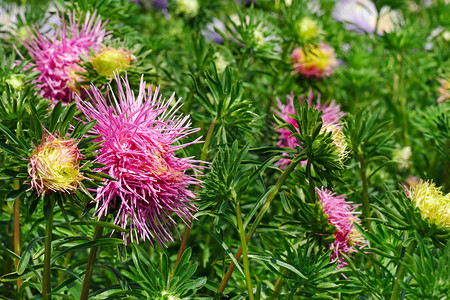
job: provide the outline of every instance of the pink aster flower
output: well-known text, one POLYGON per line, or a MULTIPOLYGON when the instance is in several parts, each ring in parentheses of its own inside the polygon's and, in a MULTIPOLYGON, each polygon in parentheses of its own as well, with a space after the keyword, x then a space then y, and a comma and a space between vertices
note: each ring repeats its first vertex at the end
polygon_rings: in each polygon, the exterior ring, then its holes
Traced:
POLYGON ((77 63, 81 62, 80 55, 87 56, 91 47, 95 51, 100 50, 102 42, 107 33, 104 28, 106 24, 101 22, 101 16, 96 16, 96 11, 92 15, 88 12, 85 17, 85 21, 82 25, 80 19, 76 21, 75 10, 69 17, 69 24, 65 21, 63 16, 53 35, 44 35, 40 33, 40 29, 36 26, 30 38, 22 41, 23 45, 27 48, 31 57, 35 61, 32 65, 34 71, 39 71, 38 77, 34 82, 43 97, 51 100, 55 103, 61 100, 65 102, 69 102, 75 99, 76 89, 74 83, 79 82, 83 80, 76 72, 84 71, 77 63))
POLYGON ((323 211, 328 217, 328 224, 333 224, 336 228, 335 235, 335 241, 330 246, 331 251, 332 249, 331 260, 338 260, 338 269, 346 265, 347 265, 339 252, 342 252, 348 255, 356 251, 355 247, 364 247, 363 240, 361 235, 354 226, 354 222, 360 224, 361 220, 357 217, 358 212, 355 211, 356 206, 350 202, 345 201, 345 195, 340 195, 338 196, 330 191, 322 187, 321 189, 315 188, 323 207, 323 211))
POLYGON ((329 76, 334 73, 334 68, 339 64, 336 58, 334 50, 332 47, 325 43, 322 43, 318 46, 313 46, 309 49, 305 50, 298 48, 294 49, 291 55, 294 65, 294 72, 299 73, 307 77, 320 78, 324 78, 329 76))
MULTIPOLYGON (((340 105, 336 104, 334 100, 330 102, 321 103, 320 94, 318 94, 316 108, 323 112, 322 117, 324 128, 342 129, 342 124, 340 119, 346 114, 340 111, 340 105)), ((279 98, 276 99, 278 104, 278 111, 276 111, 285 121, 293 125, 298 131, 298 125, 293 118, 289 117, 289 113, 295 115, 294 102, 294 95, 292 93, 286 96, 286 105, 282 104, 279 98)), ((277 147, 285 147, 294 148, 299 145, 295 137, 291 136, 292 134, 288 129, 284 128, 276 129, 274 130, 280 134, 279 140, 277 143, 277 147)), ((310 89, 306 100, 309 106, 313 105, 312 102, 314 95, 310 89)), ((281 159, 278 163, 278 165, 283 166, 288 165, 291 159, 281 159)), ((303 96, 299 98, 300 103, 304 102, 304 98, 303 96)))
MULTIPOLYGON (((152 95, 152 86, 146 94, 146 83, 141 79, 139 92, 136 98, 126 78, 121 80, 116 74, 118 89, 117 96, 108 92, 108 99, 105 99, 100 90, 93 86, 89 95, 93 103, 79 101, 79 107, 89 120, 97 120, 97 124, 93 127, 94 134, 100 135, 99 141, 103 142, 97 161, 105 165, 95 171, 106 173, 118 181, 108 180, 97 190, 95 215, 99 218, 110 211, 115 213, 114 224, 130 229, 131 242, 139 242, 139 237, 143 240, 156 240, 161 246, 174 240, 169 227, 176 227, 177 222, 173 218, 174 213, 185 223, 192 218, 196 208, 192 202, 195 198, 195 194, 187 188, 192 184, 198 185, 202 182, 186 172, 191 169, 195 172, 200 169, 193 157, 181 158, 176 156, 175 152, 191 144, 198 143, 199 139, 183 144, 180 140, 199 130, 191 127, 190 116, 176 115, 180 107, 180 99, 174 102, 174 93, 169 100, 162 99, 158 87, 152 95)), ((121 233, 126 245, 128 242, 126 233, 121 233)))

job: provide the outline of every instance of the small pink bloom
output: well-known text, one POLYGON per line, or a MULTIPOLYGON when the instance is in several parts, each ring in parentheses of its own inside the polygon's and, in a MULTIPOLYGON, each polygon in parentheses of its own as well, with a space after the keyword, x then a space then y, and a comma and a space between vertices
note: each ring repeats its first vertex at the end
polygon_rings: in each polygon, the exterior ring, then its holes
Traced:
MULTIPOLYGON (((331 102, 327 101, 322 104, 321 101, 320 94, 318 94, 316 108, 322 112, 323 127, 330 127, 334 126, 341 130, 342 124, 340 119, 346 114, 340 111, 340 105, 333 100, 331 102)), ((292 93, 286 96, 286 105, 282 104, 279 98, 276 99, 278 104, 277 106, 280 111, 276 111, 285 121, 293 125, 298 131, 298 125, 293 118, 289 117, 289 113, 295 115, 294 102, 294 95, 292 93)), ((277 147, 285 147, 294 148, 299 145, 295 137, 291 136, 292 134, 289 130, 285 128, 275 129, 276 132, 280 133, 279 141, 277 143, 277 147)), ((310 90, 306 99, 309 106, 313 105, 312 102, 314 96, 311 90, 310 90)), ((289 164, 290 160, 288 159, 283 159, 278 162, 278 165, 283 166, 289 164)), ((304 102, 304 98, 303 96, 299 98, 300 103, 304 102)))
POLYGON ((66 22, 63 15, 54 35, 44 35, 39 32, 39 28, 35 26, 34 31, 29 39, 21 41, 23 45, 27 48, 31 57, 34 61, 33 65, 33 71, 39 71, 38 77, 34 82, 43 97, 51 100, 55 103, 61 100, 65 102, 73 101, 77 90, 74 84, 83 80, 75 72, 85 71, 77 65, 81 62, 80 55, 87 56, 90 48, 97 52, 100 48, 103 40, 107 33, 104 28, 106 24, 101 22, 100 16, 96 17, 96 11, 92 15, 88 12, 82 25, 80 20, 76 21, 75 10, 69 17, 69 23, 66 22))
POLYGON ((318 46, 311 46, 311 49, 305 50, 298 48, 294 49, 291 55, 294 65, 295 73, 299 73, 307 77, 320 78, 324 78, 329 76, 334 73, 334 69, 338 64, 335 54, 334 49, 326 43, 322 43, 318 46))
POLYGON ((339 252, 342 252, 348 255, 356 251, 355 247, 359 246, 360 247, 364 246, 362 237, 353 224, 362 222, 357 216, 358 212, 354 210, 358 206, 346 201, 345 195, 340 195, 338 196, 330 191, 322 187, 321 189, 316 188, 316 191, 319 197, 323 207, 323 211, 328 217, 328 224, 333 224, 336 228, 334 235, 336 240, 329 246, 332 251, 331 260, 338 259, 338 269, 346 265, 347 265, 339 252))
MULTIPOLYGON (((198 161, 192 157, 178 158, 175 152, 191 144, 198 143, 199 139, 183 144, 182 139, 199 130, 191 127, 190 116, 176 115, 180 107, 180 99, 174 102, 174 93, 169 100, 162 99, 158 87, 153 94, 151 85, 146 93, 146 83, 141 79, 139 92, 136 98, 127 80, 116 77, 118 91, 117 96, 108 92, 108 99, 105 99, 100 90, 92 86, 90 97, 93 103, 79 101, 79 107, 89 120, 97 120, 97 124, 93 127, 93 133, 100 135, 99 141, 103 142, 97 161, 105 165, 95 171, 106 173, 118 181, 107 180, 104 186, 98 188, 96 198, 97 204, 95 213, 99 218, 109 212, 115 215, 114 224, 130 229, 129 233, 131 241, 148 240, 156 240, 161 246, 174 241, 170 227, 176 228, 177 223, 173 217, 173 213, 187 224, 197 209, 192 202, 195 198, 195 194, 187 188, 191 185, 199 185, 201 181, 186 172, 190 169, 199 171, 198 161)), ((128 243, 127 234, 122 233, 126 245, 128 243)))

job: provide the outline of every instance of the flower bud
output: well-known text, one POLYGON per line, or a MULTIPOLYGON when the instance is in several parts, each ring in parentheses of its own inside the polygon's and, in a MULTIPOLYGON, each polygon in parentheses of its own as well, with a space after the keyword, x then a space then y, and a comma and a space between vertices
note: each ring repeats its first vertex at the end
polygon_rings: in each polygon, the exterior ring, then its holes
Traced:
POLYGON ((305 40, 309 40, 315 37, 317 37, 320 31, 320 27, 318 25, 316 21, 309 17, 304 17, 297 25, 297 31, 300 37, 305 40))
POLYGON ((446 227, 450 227, 450 194, 444 195, 440 187, 436 187, 434 182, 425 182, 421 180, 419 182, 412 185, 406 192, 407 196, 413 201, 416 208, 418 208, 423 219, 438 226, 446 227))
POLYGON ((335 154, 339 157, 339 162, 344 163, 344 162, 347 158, 348 155, 347 144, 345 137, 345 136, 342 131, 338 126, 331 124, 330 125, 323 127, 322 130, 327 132, 331 132, 332 134, 333 143, 336 147, 336 149, 334 153, 335 154))
POLYGON ((12 75, 7 79, 4 81, 11 86, 14 90, 20 90, 23 86, 23 81, 21 76, 19 75, 12 75))
POLYGON ((198 0, 177 0, 177 13, 184 14, 186 17, 191 18, 195 17, 198 14, 199 6, 198 0))
POLYGON ((120 72, 124 71, 129 68, 131 62, 137 59, 129 52, 125 50, 121 49, 117 49, 109 47, 104 47, 101 52, 97 53, 92 59, 92 65, 99 75, 106 76, 108 78, 112 78, 115 71, 120 72))
POLYGON ((66 140, 60 138, 53 135, 43 136, 42 144, 34 150, 28 165, 28 172, 31 179, 31 186, 37 190, 39 194, 46 193, 51 191, 55 192, 59 191, 64 192, 72 192, 80 187, 80 182, 85 178, 80 171, 79 162, 84 157, 78 150, 76 141, 74 139, 66 140))

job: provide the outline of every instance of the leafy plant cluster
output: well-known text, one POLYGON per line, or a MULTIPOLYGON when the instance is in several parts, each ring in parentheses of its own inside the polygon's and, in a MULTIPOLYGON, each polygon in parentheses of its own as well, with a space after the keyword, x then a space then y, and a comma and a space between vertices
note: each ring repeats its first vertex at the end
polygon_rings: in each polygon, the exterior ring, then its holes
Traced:
MULTIPOLYGON (((390 29, 381 33, 349 29, 349 22, 337 21, 336 7, 350 1, 262 0, 251 1, 181 0, 16 1, 0 1, 0 55, 0 298, 8 299, 168 299, 446 299, 449 289, 450 226, 447 214, 437 215, 439 225, 423 217, 410 192, 419 181, 435 183, 442 193, 440 205, 450 205, 450 123, 449 4, 444 0, 426 1, 415 0, 371 1, 376 24, 382 26, 387 13, 394 13, 390 29), (194 217, 183 221, 172 215, 177 224, 172 233, 177 241, 161 245, 138 241, 126 245, 120 235, 131 231, 114 224, 117 215, 95 216, 97 190, 114 178, 96 170, 104 166, 96 160, 103 146, 98 135, 91 134, 97 120, 89 121, 78 108, 79 101, 89 101, 90 86, 96 86, 115 110, 116 99, 106 94, 119 88, 113 76, 99 75, 92 62, 95 50, 77 60, 78 98, 73 102, 48 100, 37 86, 38 71, 33 71, 34 61, 23 43, 36 28, 51 37, 63 21, 73 14, 78 18, 94 11, 105 21, 109 35, 103 46, 123 50, 133 57, 127 69, 115 73, 129 81, 131 92, 137 96, 142 78, 151 92, 159 87, 163 98, 181 98, 182 109, 172 113, 189 117, 197 131, 180 143, 194 142, 176 151, 177 157, 196 157, 202 173, 186 171, 202 183, 190 189, 196 196, 194 217), (31 157, 49 134, 76 141, 83 158, 80 165, 86 178, 75 192, 38 193, 31 185, 31 157), (316 59, 315 50, 324 43, 332 47, 337 59, 332 75, 308 77, 297 70, 293 51, 297 48, 316 59), (353 217, 341 218, 355 229, 347 235, 350 251, 335 249, 342 223, 333 223, 332 213, 326 215, 320 191, 344 198, 353 217), (342 114, 338 121, 328 125, 329 109, 337 105, 342 114), (291 112, 283 113, 280 106, 291 104, 283 99, 293 94, 291 112), (282 129, 295 146, 280 145, 282 129), (342 144, 336 142, 335 130, 342 134, 342 144), (346 155, 339 158, 339 146, 346 155), (305 100, 311 91, 313 101, 305 100)), ((122 199, 116 198, 111 211, 116 212, 122 199)), ((431 195, 425 201, 438 201, 431 195)))

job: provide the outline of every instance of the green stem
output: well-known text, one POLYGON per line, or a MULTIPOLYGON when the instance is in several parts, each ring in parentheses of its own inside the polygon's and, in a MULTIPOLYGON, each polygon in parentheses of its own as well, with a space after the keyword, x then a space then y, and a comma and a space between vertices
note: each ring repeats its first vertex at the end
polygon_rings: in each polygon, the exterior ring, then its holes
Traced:
MULTIPOLYGON (((82 291, 81 295, 80 300, 84 300, 88 299, 89 293, 90 284, 93 272, 94 264, 96 257, 97 252, 98 250, 98 246, 93 246, 90 250, 84 279, 82 287, 82 291)), ((103 229, 105 227, 97 226, 93 237, 93 241, 95 241, 101 238, 102 237, 103 229)), ((99 221, 103 221, 107 217, 103 216, 102 216, 99 221)))
MULTIPOLYGON (((251 227, 250 231, 247 233, 246 240, 247 243, 252 236, 256 230, 260 222, 268 210, 271 203, 277 194, 279 190, 292 171, 294 171, 296 166, 299 161, 298 157, 294 158, 281 175, 276 183, 274 188, 267 198, 263 206, 259 212, 254 222, 251 227)), ((231 263, 216 293, 221 293, 224 291, 227 284, 235 268, 234 262, 231 263)), ((235 259, 238 261, 242 254, 242 247, 240 247, 235 255, 235 259)))
POLYGON ((250 272, 247 248, 247 243, 245 235, 245 230, 243 226, 243 224, 240 207, 239 203, 237 203, 236 206, 236 214, 240 238, 243 257, 244 270, 245 278, 249 295, 249 300, 254 300, 253 290, 252 285, 250 272))
MULTIPOLYGON (((210 143, 216 122, 216 118, 213 118, 213 119, 208 130, 201 152, 201 160, 200 167, 204 166, 204 161, 206 161, 208 153, 210 143)), ((190 231, 192 227, 192 221, 190 221, 190 226, 186 226, 185 231, 183 235, 182 241, 181 241, 177 257, 171 277, 173 276, 181 258, 186 246, 187 240, 189 236, 190 231)), ((197 184, 196 189, 197 191, 199 187, 197 184)))
MULTIPOLYGON (((407 270, 403 264, 400 264, 400 267, 398 272, 396 281, 394 285, 393 291, 390 299, 393 300, 398 300, 402 290, 400 283, 403 279, 405 275, 407 270)), ((404 255, 405 263, 409 262, 408 261, 410 256, 411 257, 412 256, 415 249, 417 245, 417 242, 414 238, 409 244, 406 250, 405 257, 404 255)))
POLYGON ((363 206, 364 218, 365 218, 368 230, 371 232, 370 210, 370 205, 368 193, 368 184, 366 176, 366 167, 364 157, 361 153, 359 156, 360 163, 361 177, 363 188, 363 206))
MULTIPOLYGON (((216 122, 216 118, 213 118, 213 119, 208 130, 207 135, 205 139, 205 141, 201 151, 201 159, 202 161, 206 161, 208 153, 210 141, 211 141, 212 135, 216 122)), ((202 166, 205 164, 203 163, 200 165, 202 166)))
POLYGON ((397 96, 399 100, 401 106, 402 118, 402 130, 404 142, 407 145, 409 145, 408 128, 408 117, 407 112, 406 99, 404 95, 405 89, 405 80, 404 67, 404 63, 403 50, 399 55, 398 59, 400 67, 399 72, 399 83, 398 94, 397 96))
MULTIPOLYGON (((18 255, 20 256, 20 197, 19 197, 15 199, 14 210, 14 252, 18 255)), ((14 190, 18 190, 20 186, 20 183, 18 179, 14 179, 14 190)), ((22 280, 20 279, 18 280, 17 281, 17 292, 19 293, 20 288, 22 284, 22 280)), ((19 261, 18 259, 14 259, 14 263, 17 271, 17 268, 19 261)))
POLYGON ((314 203, 315 201, 315 185, 312 176, 312 162, 308 158, 306 172, 307 172, 309 188, 310 190, 311 203, 314 203))
POLYGON ((51 285, 50 279, 51 269, 52 234, 53 224, 53 211, 55 203, 55 197, 54 192, 48 196, 50 197, 46 200, 50 202, 46 205, 50 205, 50 209, 46 211, 45 215, 46 219, 46 232, 45 239, 44 262, 44 266, 42 286, 42 292, 43 300, 46 300, 50 299, 51 285))

